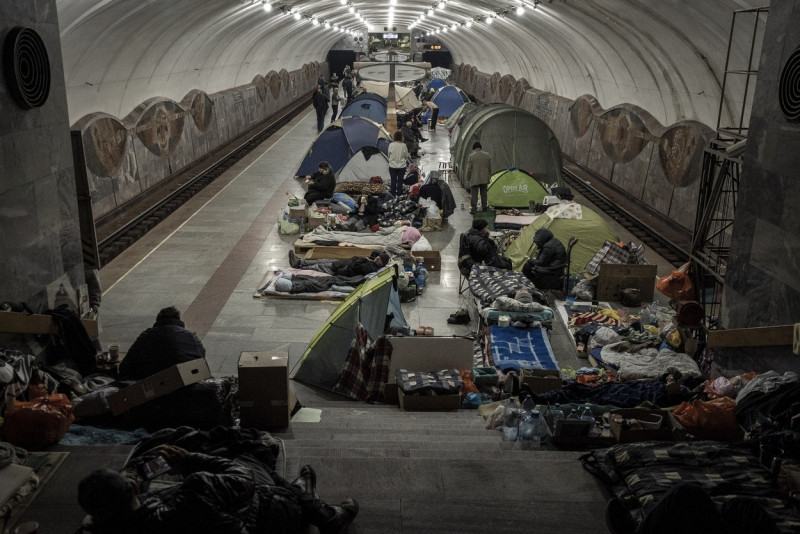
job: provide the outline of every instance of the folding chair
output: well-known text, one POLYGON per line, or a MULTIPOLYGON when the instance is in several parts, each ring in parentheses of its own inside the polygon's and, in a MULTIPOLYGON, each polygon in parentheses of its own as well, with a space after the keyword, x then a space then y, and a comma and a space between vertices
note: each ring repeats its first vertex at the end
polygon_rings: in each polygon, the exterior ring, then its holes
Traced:
POLYGON ((466 233, 462 233, 459 238, 459 246, 457 260, 457 266, 459 270, 459 287, 458 289, 459 295, 463 294, 469 288, 468 279, 473 262, 469 255, 469 241, 466 233))
POLYGON ((564 279, 563 290, 565 297, 569 295, 570 285, 570 274, 571 254, 572 250, 575 245, 580 240, 573 236, 569 239, 566 251, 566 274, 564 279))

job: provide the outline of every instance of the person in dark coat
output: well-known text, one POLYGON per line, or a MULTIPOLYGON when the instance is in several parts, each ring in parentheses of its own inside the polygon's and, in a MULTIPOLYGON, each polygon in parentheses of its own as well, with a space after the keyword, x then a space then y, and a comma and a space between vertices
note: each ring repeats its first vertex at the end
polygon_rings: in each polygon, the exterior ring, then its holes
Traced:
POLYGON ((317 132, 322 132, 325 126, 325 118, 328 108, 329 97, 323 92, 322 86, 317 85, 313 96, 312 97, 312 104, 315 109, 317 118, 317 132))
POLYGON ((338 532, 353 521, 358 511, 358 503, 351 498, 336 506, 327 505, 316 496, 316 475, 310 466, 302 466, 298 480, 290 483, 262 463, 237 461, 222 457, 190 452, 175 446, 163 446, 158 453, 170 466, 183 475, 183 480, 174 487, 139 497, 137 486, 117 472, 107 469, 97 469, 79 482, 78 489, 78 502, 89 515, 81 531, 96 534, 162 534, 180 532, 191 532, 197 534, 240 534, 244 532, 302 532, 310 525, 318 527, 323 534, 338 532))
POLYGON ((498 253, 497 246, 490 235, 487 221, 483 219, 475 219, 472 224, 472 228, 466 233, 467 250, 459 252, 459 269, 462 269, 462 262, 467 273, 474 263, 505 269, 511 269, 512 265, 511 260, 502 256, 498 253))
POLYGON ((308 189, 304 196, 306 203, 310 205, 318 200, 329 199, 333 196, 336 185, 335 177, 329 164, 325 160, 319 164, 318 171, 312 175, 307 175, 305 182, 308 186, 308 189))
POLYGON ((346 75, 342 83, 342 89, 344 93, 344 97, 347 103, 349 103, 352 97, 353 87, 353 81, 350 75, 346 75))
POLYGON ((382 252, 371 257, 356 256, 346 259, 339 260, 325 259, 313 259, 309 260, 297 258, 293 250, 289 250, 289 257, 290 266, 294 268, 316 270, 330 275, 350 277, 357 276, 364 276, 377 271, 388 264, 391 258, 387 252, 382 252))
POLYGON ((184 323, 180 318, 180 311, 172 306, 160 310, 153 326, 141 333, 133 343, 119 366, 119 378, 123 380, 140 380, 175 365, 196 359, 205 358, 205 349, 202 343, 195 333, 186 329, 184 323))
POLYGON ((560 289, 563 285, 566 263, 566 250, 564 246, 553 234, 549 229, 541 228, 535 232, 533 241, 538 251, 535 257, 528 260, 524 265, 522 271, 534 284, 538 289, 560 289))

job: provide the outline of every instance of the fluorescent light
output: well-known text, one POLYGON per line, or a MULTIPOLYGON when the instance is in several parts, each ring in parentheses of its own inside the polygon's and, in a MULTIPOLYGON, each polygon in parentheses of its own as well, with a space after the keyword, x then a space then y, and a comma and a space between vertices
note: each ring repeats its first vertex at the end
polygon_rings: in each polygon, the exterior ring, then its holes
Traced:
POLYGON ((440 1, 438 4, 438 9, 440 10, 444 10, 445 8, 445 3, 444 1, 440 1))
POLYGON ((472 19, 468 19, 470 20, 467 20, 466 25, 467 28, 471 28, 471 27, 473 23, 472 19))
POLYGON ((267 2, 266 0, 262 0, 262 6, 264 10, 264 11, 269 12, 272 10, 272 6, 271 3, 267 2))
POLYGON ((516 8, 516 13, 519 17, 520 16, 524 15, 525 10, 523 5, 521 5, 516 8))
POLYGON ((301 15, 300 12, 295 12, 294 15, 294 19, 299 21, 301 19, 301 15))

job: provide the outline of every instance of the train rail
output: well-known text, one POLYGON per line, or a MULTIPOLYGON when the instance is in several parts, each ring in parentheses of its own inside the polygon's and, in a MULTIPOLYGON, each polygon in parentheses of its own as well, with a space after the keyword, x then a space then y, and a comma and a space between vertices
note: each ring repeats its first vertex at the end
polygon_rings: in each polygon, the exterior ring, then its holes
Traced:
POLYGON ((149 191, 111 212, 97 219, 95 223, 98 242, 98 249, 101 266, 106 265, 195 195, 229 169, 305 109, 308 105, 308 99, 300 98, 297 105, 284 108, 269 122, 243 134, 230 143, 174 175, 149 191))
POLYGON ((583 196, 605 214, 610 217, 639 239, 646 246, 677 267, 687 262, 690 254, 692 234, 690 230, 681 227, 672 220, 662 215, 627 193, 614 184, 564 156, 563 180, 566 185, 583 196))

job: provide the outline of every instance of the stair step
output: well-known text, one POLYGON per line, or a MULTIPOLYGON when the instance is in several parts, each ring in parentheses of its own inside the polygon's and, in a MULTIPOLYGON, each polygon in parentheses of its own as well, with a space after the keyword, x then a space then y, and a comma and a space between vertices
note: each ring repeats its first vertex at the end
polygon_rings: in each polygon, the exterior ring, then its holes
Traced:
POLYGON ((577 460, 577 454, 570 456, 554 456, 551 451, 525 451, 517 449, 496 449, 484 447, 480 450, 469 449, 439 448, 407 448, 359 447, 337 448, 296 447, 289 443, 286 447, 286 454, 288 458, 378 458, 409 459, 466 460, 480 462, 503 461, 534 461, 538 462, 573 461, 577 460))

